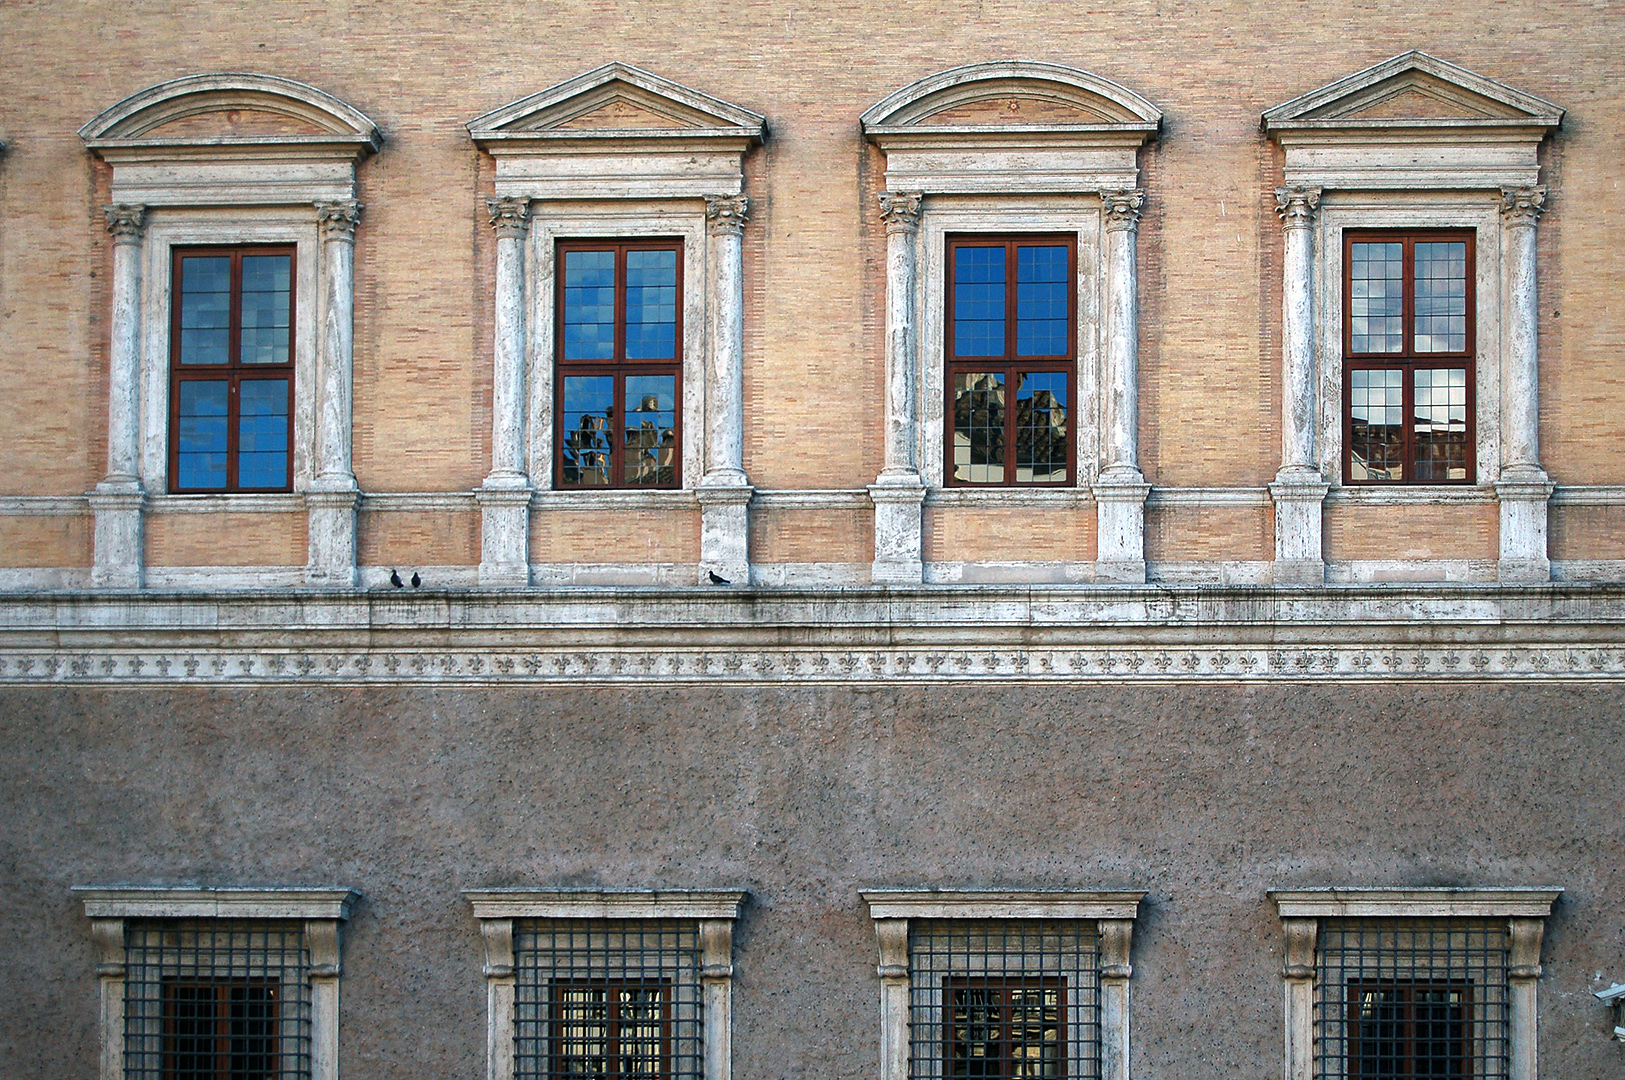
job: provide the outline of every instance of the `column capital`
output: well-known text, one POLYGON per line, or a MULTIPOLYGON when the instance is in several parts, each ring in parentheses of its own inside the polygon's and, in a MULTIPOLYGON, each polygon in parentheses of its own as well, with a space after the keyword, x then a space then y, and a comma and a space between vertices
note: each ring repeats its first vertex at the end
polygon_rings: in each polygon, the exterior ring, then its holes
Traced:
POLYGON ((708 231, 713 235, 741 235, 748 216, 749 201, 746 195, 705 195, 706 213, 708 231))
POLYGON ((1309 228, 1321 198, 1322 189, 1318 187, 1295 186, 1276 188, 1274 192, 1277 205, 1276 210, 1285 229, 1309 228))
POLYGON ((1500 189, 1502 200, 1501 213, 1507 225, 1534 227, 1545 208, 1548 190, 1542 186, 1517 188, 1505 187, 1500 189))
POLYGON ((103 206, 107 229, 117 244, 139 244, 144 224, 145 207, 140 205, 119 204, 103 206))
POLYGON ((353 242, 355 230, 362 212, 362 204, 354 199, 314 204, 323 239, 327 241, 338 241, 353 242))
POLYGON ((882 217, 886 225, 888 235, 896 233, 906 233, 911 234, 917 232, 922 205, 923 192, 902 192, 886 191, 879 193, 878 198, 882 217))
POLYGON ((1102 197, 1106 221, 1105 226, 1108 231, 1135 231, 1145 199, 1145 190, 1136 188, 1102 192, 1102 197))
POLYGON ((527 235, 530 219, 530 200, 526 198, 487 197, 486 203, 490 223, 498 239, 522 239, 527 235))

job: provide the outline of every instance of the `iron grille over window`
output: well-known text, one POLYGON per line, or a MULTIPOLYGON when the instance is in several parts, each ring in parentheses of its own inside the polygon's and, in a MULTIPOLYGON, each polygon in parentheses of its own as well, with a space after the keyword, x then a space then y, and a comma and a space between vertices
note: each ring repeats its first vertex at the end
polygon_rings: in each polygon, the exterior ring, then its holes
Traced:
POLYGON ((703 1004, 700 943, 696 923, 685 920, 518 919, 514 923, 516 1077, 601 1080, 701 1080, 703 1073, 703 1004))
POLYGON ((1458 918, 1352 918, 1324 920, 1320 933, 1314 1011, 1316 1076, 1328 1080, 1438 1077, 1453 1080, 1496 1080, 1508 1076, 1508 947, 1505 921, 1458 918))
POLYGON ((125 1074, 129 1080, 303 1080, 311 1075, 311 1002, 307 979, 310 961, 300 921, 202 919, 129 920, 125 930, 126 970, 124 1040, 125 1074))
POLYGON ((1067 920, 920 920, 909 925, 910 985, 909 1024, 911 1075, 919 1080, 1013 1080, 1017 1078, 1096 1078, 1100 1076, 1100 1031, 1097 936, 1092 922, 1067 920))

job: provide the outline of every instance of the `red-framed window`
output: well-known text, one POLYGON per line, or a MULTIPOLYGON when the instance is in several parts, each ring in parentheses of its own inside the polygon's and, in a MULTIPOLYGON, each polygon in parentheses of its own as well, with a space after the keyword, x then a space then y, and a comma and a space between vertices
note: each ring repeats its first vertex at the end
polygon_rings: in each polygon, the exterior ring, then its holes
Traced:
POLYGON ((1471 484, 1475 476, 1475 234, 1470 230, 1350 231, 1344 233, 1344 480, 1350 484, 1471 484))
POLYGON ((555 487, 561 488, 676 488, 681 484, 682 242, 673 238, 629 241, 562 241, 557 247, 555 487))
POLYGON ((1066 1076, 1066 995, 1064 981, 1058 977, 1016 976, 954 978, 944 983, 944 1059, 946 1076, 971 1080, 1012 1080, 1066 1076))
POLYGON ((198 980, 174 978, 164 980, 162 991, 162 1080, 282 1080, 279 1033, 282 1004, 280 980, 272 978, 198 980))
POLYGON ((672 1075, 670 984, 659 980, 612 981, 594 980, 561 980, 551 983, 549 1016, 551 1029, 549 1059, 551 1076, 559 1080, 669 1080, 672 1075))
POLYGON ((1466 982, 1421 977, 1413 980, 1350 982, 1348 989, 1349 1011, 1347 1076, 1378 1080, 1411 1080, 1415 1078, 1439 1078, 1443 1080, 1469 1080, 1473 1075, 1471 986, 1466 982))
POLYGON ((1076 244, 1074 236, 995 236, 963 235, 947 239, 947 260, 945 473, 949 486, 1058 486, 1074 483, 1076 474, 1072 413, 1076 379, 1076 244))
POLYGON ((170 399, 169 490, 176 493, 289 491, 292 487, 292 412, 294 369, 295 250, 290 246, 178 248, 172 252, 172 299, 170 346, 170 399))

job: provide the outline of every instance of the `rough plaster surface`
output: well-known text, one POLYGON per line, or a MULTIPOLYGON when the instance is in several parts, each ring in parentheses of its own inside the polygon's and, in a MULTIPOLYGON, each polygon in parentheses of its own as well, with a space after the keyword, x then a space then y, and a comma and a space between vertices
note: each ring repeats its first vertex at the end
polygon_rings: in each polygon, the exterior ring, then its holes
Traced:
POLYGON ((7 689, 0 698, 0 875, 8 886, 0 920, 0 1076, 89 1077, 95 1073, 95 954, 73 883, 343 884, 365 893, 346 934, 341 1040, 347 1078, 482 1075, 485 1020, 479 933, 459 889, 500 885, 747 886, 753 893, 736 935, 735 1075, 742 1080, 873 1076, 879 1047, 874 935, 857 890, 869 886, 1147 888, 1133 949, 1133 1076, 1154 1079, 1280 1075, 1280 938, 1269 886, 1554 884, 1567 890, 1548 926, 1540 995, 1542 1075, 1580 1080, 1617 1076, 1621 1058, 1590 991, 1625 976, 1625 845, 1618 818, 1620 688, 1510 686, 1010 687, 602 689, 7 689))

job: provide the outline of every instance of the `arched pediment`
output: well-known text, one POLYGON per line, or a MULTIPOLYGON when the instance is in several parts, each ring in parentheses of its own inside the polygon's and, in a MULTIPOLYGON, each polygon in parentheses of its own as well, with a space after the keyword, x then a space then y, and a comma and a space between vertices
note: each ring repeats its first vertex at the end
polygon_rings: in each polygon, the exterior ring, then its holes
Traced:
POLYGON ((745 139, 754 143, 763 137, 765 121, 760 115, 633 66, 615 61, 477 117, 467 125, 472 138, 481 145, 502 141, 653 138, 663 136, 745 139))
POLYGON ((1162 114, 1149 101, 1120 85, 1090 73, 1061 65, 1032 61, 997 61, 960 66, 930 75, 895 92, 865 112, 861 118, 866 133, 984 126, 1065 129, 1077 128, 1153 132, 1159 128, 1162 114))
POLYGON ((234 73, 220 73, 184 77, 153 86, 117 103, 81 127, 79 134, 92 149, 104 150, 135 146, 331 145, 348 143, 360 154, 376 150, 383 140, 375 124, 365 115, 331 95, 304 84, 274 76, 234 73))

